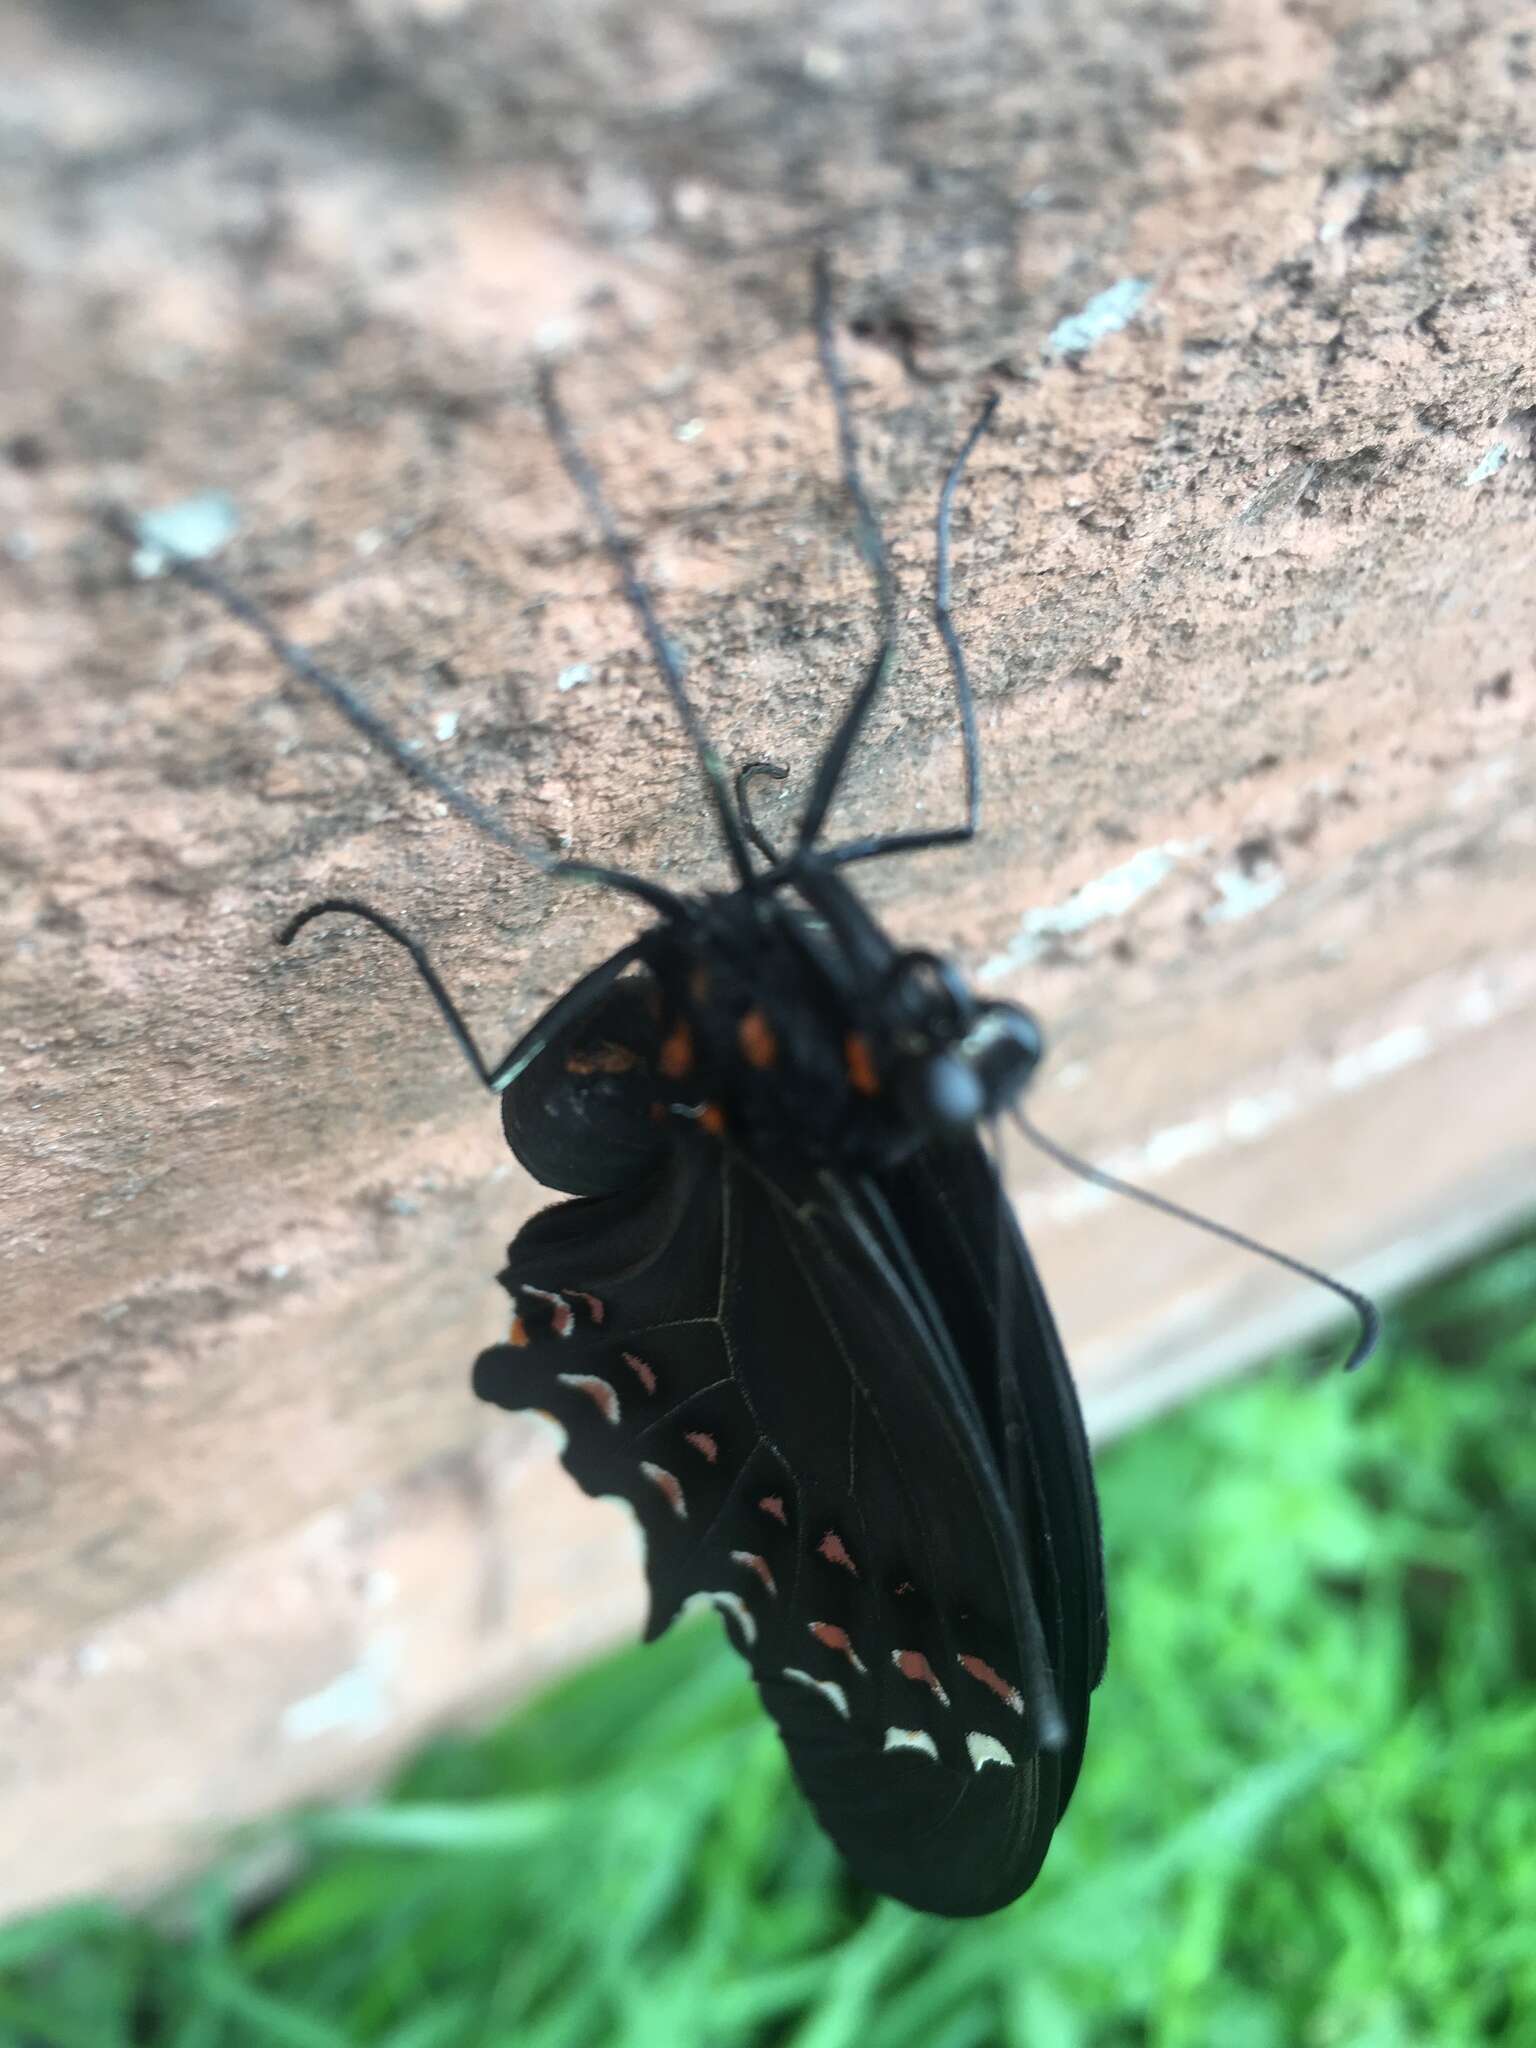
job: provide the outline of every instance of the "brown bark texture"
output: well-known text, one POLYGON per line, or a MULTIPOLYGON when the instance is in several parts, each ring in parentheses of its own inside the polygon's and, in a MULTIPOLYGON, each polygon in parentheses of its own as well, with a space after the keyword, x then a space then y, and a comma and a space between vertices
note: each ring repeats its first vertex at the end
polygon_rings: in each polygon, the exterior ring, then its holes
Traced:
MULTIPOLYGON (((936 481, 984 390, 1003 398, 956 517, 956 603, 978 691, 987 810, 977 845, 870 870, 867 892, 903 938, 947 947, 986 989, 1031 1002, 1053 1042, 1035 1113, 1065 1143, 1350 1276, 1389 1287, 1527 1206, 1536 1164, 1536 594, 1529 566, 1536 474, 1534 19, 1501 0, 523 0, 57 2, 0 17, 0 570, 4 1349, 0 1371, 0 1907, 164 1877, 241 1817, 373 1774, 425 1725, 493 1701, 634 1622, 640 1582, 616 1514, 581 1500, 519 1422, 474 1409, 465 1368, 501 1324, 500 1251, 537 1199, 401 956, 360 926, 318 926, 285 954, 273 934, 314 896, 362 894, 415 931, 496 1050, 636 926, 633 908, 521 867, 395 774, 246 631, 102 528, 104 504, 151 511, 222 493, 238 521, 221 566, 517 831, 695 888, 722 879, 696 772, 533 404, 533 360, 551 349, 727 760, 781 759, 791 808, 872 645, 873 607, 853 542, 807 319, 809 252, 831 250, 863 445, 903 583, 904 661, 859 753, 839 821, 859 832, 953 816, 961 790, 949 679, 927 618, 936 481)), ((1328 1317, 1328 1298, 1016 1155, 1008 1166, 1101 1429, 1328 1317)))

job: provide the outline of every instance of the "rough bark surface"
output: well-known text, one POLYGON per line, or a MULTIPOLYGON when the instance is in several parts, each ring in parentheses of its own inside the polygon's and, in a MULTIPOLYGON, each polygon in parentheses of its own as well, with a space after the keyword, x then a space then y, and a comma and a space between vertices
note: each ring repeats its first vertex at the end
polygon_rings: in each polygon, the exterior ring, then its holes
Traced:
MULTIPOLYGON (((1449 0, 1069 0, 1001 7, 984 0, 609 0, 274 0, 264 6, 58 3, 0 21, 7 229, 0 257, 0 588, 3 721, 5 1350, 0 1372, 0 1837, 28 1845, 0 1874, 0 1907, 165 1874, 236 1817, 375 1769, 428 1721, 505 1692, 633 1619, 636 1569, 608 1512, 581 1503, 515 1424, 473 1410, 464 1368, 502 1316, 490 1275, 534 1198, 400 957, 359 928, 319 928, 281 955, 273 932, 317 894, 365 894, 421 934, 487 1039, 501 1040, 633 927, 625 906, 524 872, 400 780, 207 601, 134 569, 95 514, 227 492, 240 520, 223 565, 445 767, 524 832, 693 887, 721 872, 689 759, 531 404, 533 352, 565 351, 567 404, 605 468, 727 758, 776 754, 801 790, 873 634, 806 322, 808 251, 834 252, 866 449, 907 595, 906 663, 861 752, 841 815, 856 828, 950 815, 960 786, 948 681, 924 616, 936 478, 984 387, 1004 396, 957 521, 956 595, 981 703, 988 814, 977 848, 872 871, 869 891, 896 927, 1042 1012, 1055 1045, 1037 1113, 1063 1139, 1309 1256, 1386 1281, 1513 1215, 1536 1183, 1533 490, 1536 202, 1529 9, 1449 0)), ((1098 1418, 1106 1426, 1210 1374, 1314 1312, 1259 1269, 1018 1160, 1016 1178, 1098 1418)))

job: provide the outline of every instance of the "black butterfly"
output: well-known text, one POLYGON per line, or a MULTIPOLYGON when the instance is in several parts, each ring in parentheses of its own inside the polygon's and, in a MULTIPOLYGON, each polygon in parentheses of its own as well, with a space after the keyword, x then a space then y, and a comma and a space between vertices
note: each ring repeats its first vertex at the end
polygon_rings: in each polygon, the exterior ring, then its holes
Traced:
MULTIPOLYGON (((500 1093, 508 1145, 537 1180, 574 1198, 538 1213, 513 1241, 501 1280, 515 1305, 508 1339, 476 1360, 474 1390, 497 1406, 545 1411, 564 1429, 566 1466, 586 1492, 628 1500, 645 1531, 653 1638, 692 1602, 712 1602, 747 1660, 807 1797, 852 1870, 871 1887, 932 1913, 978 1915, 1014 1900, 1036 1877, 1076 1782, 1107 1640, 1100 1530, 1088 1448, 1066 1360, 1032 1262, 981 1134, 1012 1110, 1042 1056, 1038 1028, 1024 1009, 975 997, 947 961, 894 945, 848 884, 853 863, 974 837, 980 794, 970 682, 949 611, 949 519, 955 488, 996 404, 989 401, 953 460, 938 500, 935 616, 953 676, 964 742, 967 798, 963 825, 825 845, 823 831, 853 746, 892 665, 894 593, 881 531, 862 486, 824 265, 817 268, 817 329, 857 531, 880 601, 882 644, 819 765, 790 850, 781 854, 753 819, 749 764, 732 788, 685 691, 675 656, 546 375, 542 399, 556 447, 596 518, 696 752, 736 879, 731 891, 685 898, 641 878, 519 847, 541 867, 636 894, 658 915, 650 929, 566 994, 500 1064, 486 1063, 421 948, 383 914, 345 898, 311 905, 281 937, 332 911, 362 916, 407 948, 482 1081, 500 1093)), ((505 845, 519 844, 211 571, 178 561, 399 762, 505 845)), ((1375 1312, 1343 1288, 1361 1315, 1367 1349, 1375 1312)))

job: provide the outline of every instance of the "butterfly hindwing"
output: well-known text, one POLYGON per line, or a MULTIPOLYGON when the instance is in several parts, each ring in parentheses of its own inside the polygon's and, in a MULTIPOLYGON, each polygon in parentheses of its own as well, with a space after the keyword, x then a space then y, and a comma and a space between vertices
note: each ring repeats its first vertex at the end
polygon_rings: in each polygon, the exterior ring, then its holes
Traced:
MULTIPOLYGON (((1038 1747, 1021 1602, 1038 1599, 1053 1660, 1070 1636, 1066 1564, 1051 1562, 1052 1522, 1084 1520, 1081 1501, 1039 1504, 1023 1532, 1015 1524, 984 1393, 997 1368, 996 1332, 956 1309, 953 1290, 983 1284, 950 1256, 940 1189, 913 1179, 829 1174, 772 1175, 731 1149, 683 1143, 642 1187, 544 1210, 516 1238, 503 1279, 517 1307, 510 1340, 477 1361, 476 1391, 505 1407, 546 1409, 566 1430, 565 1464, 587 1492, 629 1500, 646 1536, 651 1636, 700 1598, 719 1607, 779 1726, 801 1784, 852 1868, 874 1886, 931 1911, 984 1912, 1018 1894, 1037 1871, 1074 1774, 1083 1730, 1073 1726, 1068 1759, 1038 1747), (951 1326, 990 1355, 961 1359, 951 1326)), ((1013 1336, 1015 1366, 1031 1384, 1048 1367, 1026 1289, 1018 1287, 1013 1336)), ((1056 1453, 1054 1423, 1036 1448, 1037 1466, 1056 1453)))
POLYGON ((882 1178, 881 1188, 911 1249, 916 1271, 938 1277, 944 1316, 992 1435, 999 1466, 1006 1470, 1000 1401, 1008 1388, 1021 1433, 1020 1515, 1027 1554, 1035 1561, 1035 1597, 1049 1645, 1055 1684, 1071 1738, 1063 1756, 1062 1807, 1075 1784, 1086 1734, 1089 1695, 1103 1677, 1107 1648, 1106 1604, 1099 1513, 1087 1439, 1077 1395, 1048 1303, 1009 1202, 1000 1201, 995 1167, 981 1145, 961 1145, 926 1151, 882 1178))

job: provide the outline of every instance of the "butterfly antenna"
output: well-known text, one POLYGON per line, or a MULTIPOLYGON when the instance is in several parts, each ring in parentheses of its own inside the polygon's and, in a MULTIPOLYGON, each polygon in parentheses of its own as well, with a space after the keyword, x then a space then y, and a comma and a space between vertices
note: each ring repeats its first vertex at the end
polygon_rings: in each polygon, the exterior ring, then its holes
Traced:
POLYGON ((1021 1131, 1036 1148, 1079 1178, 1192 1226, 1285 1269, 1332 1292, 1349 1306, 1359 1321, 1359 1333, 1342 1367, 1347 1372, 1359 1368, 1376 1348, 1381 1330, 1381 1313, 1368 1297, 1319 1269, 1169 1199, 1125 1181, 1077 1157, 1041 1132, 1020 1109, 1011 1112, 1021 1131))
POLYGON ((746 837, 733 805, 726 771, 687 692, 676 650, 661 626, 648 588, 635 567, 632 549, 620 531, 596 473, 578 443, 559 398, 553 367, 542 362, 537 371, 538 393, 550 439, 563 466, 599 528, 605 548, 618 573, 623 593, 641 626, 654 661, 702 769, 726 848, 743 883, 752 879, 754 873, 746 837))
POLYGON ((174 576, 212 598, 225 612, 255 633, 285 670, 324 697, 363 737, 385 754, 402 773, 429 789, 475 829, 547 873, 561 865, 546 849, 517 839, 491 812, 402 740, 365 702, 300 644, 287 637, 265 610, 202 560, 168 547, 125 511, 114 508, 103 514, 109 529, 135 548, 152 544, 174 576))
POLYGON ((815 843, 837 792, 852 749, 892 666, 895 648, 895 586, 881 525, 872 507, 861 472, 857 437, 844 372, 835 339, 830 265, 824 252, 818 252, 813 267, 815 325, 819 358, 835 416, 844 487, 853 508, 857 542, 873 581, 879 615, 881 639, 877 654, 818 765, 816 779, 799 826, 797 848, 803 854, 815 843))
POLYGON ((966 807, 965 837, 974 837, 979 822, 980 800, 980 766, 973 697, 962 645, 952 619, 950 603, 951 518, 954 496, 974 449, 989 428, 999 402, 998 394, 989 395, 952 463, 942 487, 935 521, 936 559, 934 618, 950 664, 961 723, 965 763, 966 807))
POLYGON ((976 836, 980 807, 980 758, 973 697, 963 648, 950 611, 951 514, 955 495, 975 447, 989 427, 1000 400, 995 393, 987 399, 951 463, 941 489, 935 521, 936 559, 934 618, 950 665, 961 726, 965 770, 966 816, 964 824, 924 831, 896 833, 847 843, 831 850, 825 858, 838 865, 968 841, 976 836))
POLYGON ((228 614, 257 635, 284 669, 325 698, 356 731, 390 760, 405 776, 432 791, 447 807, 490 840, 547 874, 601 884, 640 898, 669 917, 690 915, 675 893, 623 871, 552 855, 546 848, 512 834, 493 813, 395 733, 379 715, 304 646, 285 635, 265 609, 203 561, 168 546, 121 508, 110 508, 102 515, 108 528, 132 547, 152 546, 177 578, 210 597, 228 614))
POLYGON ((826 252, 818 251, 813 264, 814 318, 820 364, 834 410, 844 486, 853 508, 857 542, 873 581, 882 627, 888 635, 893 630, 896 592, 882 527, 870 500, 862 477, 857 435, 843 367, 836 343, 831 268, 826 252))

